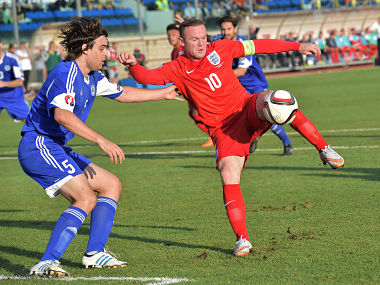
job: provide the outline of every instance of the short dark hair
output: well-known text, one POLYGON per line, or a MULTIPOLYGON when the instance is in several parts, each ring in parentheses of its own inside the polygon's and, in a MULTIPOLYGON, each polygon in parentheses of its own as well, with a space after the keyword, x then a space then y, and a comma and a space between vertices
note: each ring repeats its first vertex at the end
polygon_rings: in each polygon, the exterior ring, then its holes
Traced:
POLYGON ((228 22, 233 23, 231 24, 235 27, 237 27, 238 22, 236 18, 229 16, 225 16, 221 18, 220 18, 218 22, 220 27, 221 27, 222 24, 228 22))
POLYGON ((80 17, 73 17, 67 28, 62 28, 61 31, 62 33, 59 37, 63 39, 60 43, 65 49, 67 52, 67 56, 65 60, 68 61, 76 59, 83 54, 82 45, 86 43, 87 47, 86 50, 90 49, 94 46, 94 41, 101 36, 108 37, 108 33, 102 25, 100 18, 80 17))
POLYGON ((204 25, 204 22, 202 20, 194 18, 191 18, 184 20, 180 25, 179 27, 180 35, 183 39, 184 29, 187 27, 193 26, 197 26, 204 25))
POLYGON ((167 32, 171 30, 175 30, 179 31, 179 25, 174 23, 173 24, 169 24, 166 28, 166 30, 167 32))

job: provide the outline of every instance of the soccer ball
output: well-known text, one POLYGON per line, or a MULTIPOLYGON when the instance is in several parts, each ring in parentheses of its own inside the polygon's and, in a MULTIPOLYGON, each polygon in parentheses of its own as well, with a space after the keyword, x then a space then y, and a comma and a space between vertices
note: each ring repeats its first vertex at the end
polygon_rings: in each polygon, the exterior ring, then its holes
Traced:
POLYGON ((281 125, 289 122, 290 123, 293 118, 294 113, 298 110, 298 106, 297 102, 295 98, 292 94, 287 91, 283 90, 278 90, 273 92, 265 99, 264 104, 263 110, 265 118, 271 123, 278 125, 281 125))

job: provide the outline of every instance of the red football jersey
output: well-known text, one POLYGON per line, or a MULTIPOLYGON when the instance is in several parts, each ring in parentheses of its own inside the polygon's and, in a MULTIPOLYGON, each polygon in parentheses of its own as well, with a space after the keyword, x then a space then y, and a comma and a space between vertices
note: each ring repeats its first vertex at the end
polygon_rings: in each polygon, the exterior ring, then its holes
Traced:
POLYGON ((211 134, 214 128, 220 127, 225 119, 242 109, 245 101, 249 98, 250 94, 243 88, 233 71, 232 66, 233 58, 245 56, 243 44, 238 41, 224 40, 220 40, 207 45, 206 57, 199 61, 192 61, 185 56, 179 57, 173 61, 164 64, 159 70, 161 77, 166 83, 173 82, 187 101, 197 110, 203 122, 210 128, 211 134))

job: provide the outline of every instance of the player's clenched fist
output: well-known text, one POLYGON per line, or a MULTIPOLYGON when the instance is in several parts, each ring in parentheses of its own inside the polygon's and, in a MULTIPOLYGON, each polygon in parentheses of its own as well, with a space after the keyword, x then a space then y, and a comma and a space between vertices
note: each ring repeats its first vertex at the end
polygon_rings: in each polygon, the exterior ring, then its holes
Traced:
POLYGON ((134 55, 128 52, 123 52, 119 54, 117 59, 119 63, 124 65, 128 67, 136 65, 137 61, 134 55))

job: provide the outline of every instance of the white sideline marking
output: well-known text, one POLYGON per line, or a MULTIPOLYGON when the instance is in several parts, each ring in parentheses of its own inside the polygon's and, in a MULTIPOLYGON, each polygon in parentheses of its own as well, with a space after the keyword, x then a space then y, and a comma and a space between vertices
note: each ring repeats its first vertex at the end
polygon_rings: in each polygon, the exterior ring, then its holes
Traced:
MULTIPOLYGON (((125 153, 126 156, 153 155, 158 154, 166 155, 164 154, 183 154, 204 153, 210 153, 214 154, 216 150, 190 150, 188 151, 164 151, 160 152, 156 151, 148 152, 143 152, 125 153)), ((371 149, 378 148, 380 147, 379 145, 365 146, 335 146, 334 144, 333 148, 336 149, 371 149)), ((284 149, 280 148, 266 148, 264 149, 260 148, 255 150, 255 152, 268 152, 281 151, 284 149)), ((294 150, 292 151, 307 150, 313 150, 316 148, 312 147, 297 147, 292 149, 294 150)), ((0 160, 8 160, 17 159, 17 157, 0 157, 0 160)), ((108 156, 105 154, 100 153, 102 154, 96 154, 99 156, 108 156)))
MULTIPOLYGON (((146 140, 130 142, 123 142, 117 144, 119 145, 139 144, 162 143, 188 141, 206 140, 208 138, 201 136, 203 137, 182 138, 178 138, 159 140, 146 140)), ((155 152, 146 152, 124 153, 127 155, 135 155, 158 154, 180 154, 203 153, 214 153, 214 150, 211 151, 207 150, 192 150, 188 151, 177 151, 155 152)), ((328 133, 351 132, 359 132, 380 131, 380 128, 359 128, 357 129, 348 129, 332 130, 328 130, 320 131, 320 133, 328 133)), ((376 145, 374 146, 333 146, 337 149, 362 148, 376 148, 380 147, 376 145)), ((260 152, 280 151, 283 149, 264 149, 260 148, 255 151, 260 152)), ((92 144, 90 145, 77 145, 73 147, 76 149, 81 148, 96 147, 96 145, 92 144)), ((10 151, 0 152, 0 155, 11 155, 17 153, 16 149, 15 151, 10 151)), ((8 156, 6 157, 0 157, 0 160, 16 159, 18 157, 8 156)), ((293 150, 304 150, 313 149, 313 147, 308 147, 304 148, 293 148, 293 150)), ((288 136, 296 135, 300 135, 296 132, 287 132, 288 136)))
MULTIPOLYGON (((90 281, 107 280, 114 281, 138 281, 145 282, 154 281, 146 285, 159 285, 172 284, 191 281, 190 279, 186 278, 171 278, 163 277, 165 278, 145 277, 104 277, 100 276, 98 277, 74 277, 60 278, 56 278, 50 279, 46 278, 46 280, 62 281, 75 281, 79 280, 90 281)), ((32 277, 26 276, 10 276, 0 275, 0 280, 36 280, 32 277)), ((40 280, 45 280, 45 279, 37 279, 40 280)))
MULTIPOLYGON (((182 138, 178 138, 159 140, 146 140, 130 142, 118 143, 118 145, 139 144, 161 143, 170 142, 191 141, 203 140, 207 140, 207 137, 201 136, 202 137, 182 138)), ((330 130, 320 131, 320 133, 329 133, 350 132, 361 132, 376 131, 380 131, 380 128, 360 128, 356 129, 348 129, 334 130, 330 130)), ((96 145, 81 145, 79 146, 75 146, 75 148, 81 148, 92 147, 96 145)), ((287 132, 288 135, 299 135, 299 133, 294 131, 291 132, 287 132)), ((271 133, 272 132, 267 132, 267 134, 271 133)))

